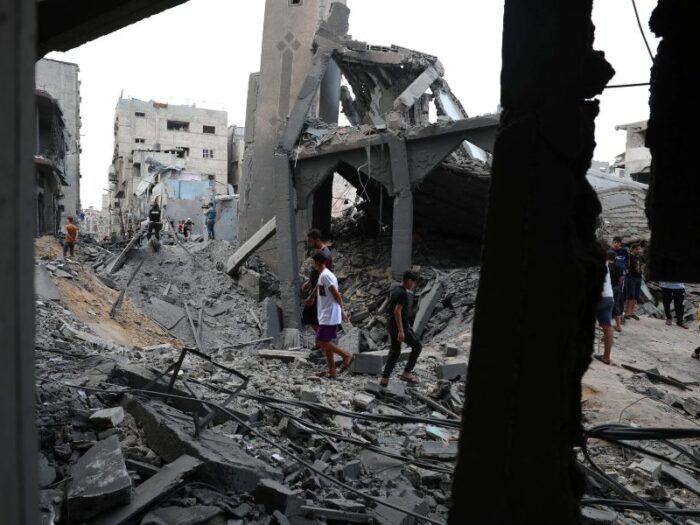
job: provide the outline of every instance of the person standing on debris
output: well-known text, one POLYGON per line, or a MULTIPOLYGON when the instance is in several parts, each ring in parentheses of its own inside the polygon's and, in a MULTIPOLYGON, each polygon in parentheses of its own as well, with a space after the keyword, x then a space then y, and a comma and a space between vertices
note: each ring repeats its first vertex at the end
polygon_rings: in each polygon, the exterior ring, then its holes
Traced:
MULTIPOLYGON (((627 270, 629 262, 629 249, 622 247, 622 238, 618 236, 613 238, 611 249, 615 254, 614 261, 620 271, 620 277, 617 286, 619 286, 618 302, 617 306, 622 316, 625 310, 625 299, 624 280, 627 270)), ((614 288, 616 286, 616 282, 613 278, 612 284, 614 288)), ((622 323, 624 324, 624 319, 622 319, 622 323)), ((614 277, 612 273, 610 275, 614 277)))
POLYGON ((625 299, 626 299, 624 316, 625 320, 631 318, 639 321, 639 317, 635 313, 635 307, 640 297, 643 271, 643 261, 641 253, 641 246, 638 244, 633 244, 631 248, 627 272, 624 283, 625 291, 625 299))
POLYGON ((412 306, 412 298, 409 291, 414 289, 419 279, 418 273, 412 270, 404 272, 401 285, 393 288, 390 293, 388 308, 388 323, 387 328, 390 338, 391 349, 379 384, 384 387, 388 386, 390 377, 399 359, 403 342, 411 347, 412 351, 402 374, 399 378, 412 385, 418 384, 418 378, 412 373, 422 350, 422 346, 409 323, 412 306))
MULTIPOLYGON (((308 279, 304 284, 302 288, 307 295, 302 314, 302 321, 304 325, 309 325, 313 327, 314 331, 318 332, 318 322, 316 302, 317 291, 316 288, 318 281, 319 273, 312 264, 308 279)), ((330 249, 321 241, 322 237, 321 232, 317 229, 312 229, 307 234, 306 239, 307 247, 315 253, 317 251, 323 253, 326 258, 325 268, 332 271, 332 255, 330 249)))
POLYGON ((337 336, 337 326, 348 321, 342 298, 339 291, 337 278, 326 266, 327 262, 326 255, 320 251, 316 251, 313 256, 314 267, 319 275, 316 288, 317 292, 317 313, 319 326, 316 336, 316 344, 325 353, 328 365, 328 369, 319 375, 332 379, 336 377, 335 354, 340 355, 342 359, 341 373, 348 369, 352 361, 353 357, 351 353, 341 349, 333 342, 337 336))
POLYGON ((155 235, 156 239, 160 240, 160 232, 162 228, 161 217, 161 211, 159 206, 157 202, 154 202, 149 212, 148 221, 148 228, 146 237, 149 241, 153 233, 155 235))
POLYGON ((607 252, 607 267, 610 278, 614 301, 612 314, 615 321, 615 325, 614 329, 620 333, 622 330, 622 305, 620 296, 621 294, 621 284, 623 277, 623 273, 616 261, 616 252, 611 250, 607 252))
POLYGON ((189 240, 188 239, 193 227, 193 222, 191 218, 188 218, 184 223, 183 228, 183 232, 185 240, 189 240))
POLYGON ((208 237, 209 240, 215 240, 215 232, 214 230, 217 214, 213 203, 209 203, 207 208, 204 213, 206 220, 206 225, 208 237))
POLYGON ((673 318, 671 310, 671 302, 673 301, 677 322, 676 323, 680 328, 689 329, 684 319, 684 310, 685 286, 683 283, 669 282, 661 282, 660 284, 662 291, 662 299, 666 320, 666 324, 670 326, 673 324, 673 318))
POLYGON ((74 248, 77 243, 79 230, 75 224, 72 215, 66 218, 65 232, 65 236, 63 246, 63 256, 66 257, 69 253, 72 258, 74 255, 74 248))
POLYGON ((597 307, 596 315, 598 322, 601 327, 603 332, 604 350, 603 356, 599 359, 606 364, 610 364, 610 359, 613 342, 613 334, 612 321, 614 305, 614 294, 611 277, 611 273, 608 264, 606 264, 606 270, 601 297, 597 307))

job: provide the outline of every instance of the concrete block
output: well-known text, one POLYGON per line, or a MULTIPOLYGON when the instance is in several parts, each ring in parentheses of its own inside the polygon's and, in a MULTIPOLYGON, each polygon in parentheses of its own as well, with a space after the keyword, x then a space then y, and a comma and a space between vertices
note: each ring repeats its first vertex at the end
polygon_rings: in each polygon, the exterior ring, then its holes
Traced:
POLYGON ((67 498, 68 515, 71 521, 78 522, 86 520, 114 507, 127 504, 131 501, 131 493, 132 483, 127 471, 117 435, 111 437, 92 446, 71 468, 71 480, 68 487, 67 498))
POLYGON ((462 380, 466 380, 467 368, 467 360, 449 360, 440 366, 440 364, 436 365, 436 372, 438 379, 443 379, 452 381, 457 379, 462 380))
POLYGON ((458 447, 456 442, 451 442, 447 443, 441 442, 422 442, 418 447, 417 453, 419 457, 429 459, 447 460, 456 459, 458 447))
POLYGON ((252 270, 243 268, 240 272, 236 281, 238 285, 245 293, 256 301, 260 301, 263 300, 260 274, 252 270))
POLYGON ((263 505, 269 513, 276 511, 280 511, 286 516, 292 516, 299 515, 303 501, 298 492, 293 491, 288 487, 274 480, 268 479, 261 479, 258 484, 253 494, 256 503, 263 505))
MULTIPOLYGON (((351 368, 351 372, 356 373, 363 374, 378 375, 382 373, 385 364, 388 358, 389 350, 380 350, 382 351, 367 352, 355 354, 351 368)), ((398 362, 407 360, 410 355, 410 349, 402 349, 399 358, 398 362)))
POLYGON ((301 401, 316 403, 320 401, 319 391, 311 388, 305 387, 300 390, 299 397, 301 401))
POLYGON ((90 422, 101 428, 110 428, 117 427, 124 419, 125 415, 122 407, 116 407, 112 408, 99 410, 90 416, 90 422))
POLYGON ((358 479, 362 472, 362 463, 358 460, 354 460, 349 462, 342 466, 342 470, 343 476, 345 480, 349 480, 358 479))
POLYGON ((413 329, 416 335, 420 338, 426 328, 436 306, 442 297, 443 289, 442 281, 436 280, 429 292, 421 297, 418 307, 418 311, 414 320, 413 329))
POLYGON ((376 401, 376 397, 361 392, 357 392, 354 396, 352 400, 352 405, 356 410, 365 411, 369 409, 372 404, 376 401))
POLYGON ((251 456, 243 449, 238 441, 221 434, 215 434, 206 429, 200 432, 200 439, 194 439, 194 425, 191 417, 159 401, 144 402, 131 396, 125 396, 125 408, 142 426, 148 446, 166 461, 173 461, 184 454, 195 457, 204 463, 197 473, 203 481, 220 487, 225 490, 252 491, 261 478, 282 479, 282 472, 251 456))
POLYGON ((41 265, 36 265, 34 270, 34 283, 35 295, 41 299, 49 301, 60 301, 61 297, 58 289, 51 279, 45 267, 41 265))
POLYGON ((276 228, 276 217, 269 221, 243 244, 228 260, 226 271, 230 276, 235 277, 242 266, 250 256, 254 254, 256 250, 271 238, 275 234, 276 228))
POLYGON ((224 513, 221 508, 214 506, 208 506, 198 505, 190 507, 164 507, 148 513, 139 524, 142 525, 215 525, 224 523, 224 513))
MULTIPOLYGON (((127 506, 116 509, 109 513, 100 516, 90 525, 120 525, 131 522, 137 516, 175 489, 181 482, 195 472, 203 464, 198 460, 188 455, 183 455, 173 462, 162 467, 159 472, 144 482, 135 489, 131 503, 127 506)), ((209 523, 200 521, 165 521, 165 523, 172 524, 209 523)))
POLYGON ((266 337, 277 338, 282 333, 283 327, 283 315, 281 309, 274 300, 270 298, 266 298, 263 305, 264 319, 263 323, 266 337))

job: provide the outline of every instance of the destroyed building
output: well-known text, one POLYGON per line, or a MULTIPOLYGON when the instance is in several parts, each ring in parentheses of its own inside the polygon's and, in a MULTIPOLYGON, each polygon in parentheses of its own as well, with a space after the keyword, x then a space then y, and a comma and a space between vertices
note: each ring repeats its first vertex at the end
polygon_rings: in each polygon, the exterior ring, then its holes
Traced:
POLYGON ((626 132, 626 146, 625 151, 622 155, 620 161, 616 163, 616 167, 623 169, 625 175, 635 181, 647 184, 650 182, 651 166, 651 154, 646 145, 646 136, 648 125, 648 121, 637 122, 619 125, 614 128, 617 130, 622 130, 626 132))
POLYGON ((156 199, 163 205, 169 198, 172 220, 183 220, 189 217, 201 223, 201 205, 213 201, 216 195, 229 196, 227 156, 227 113, 223 111, 125 98, 120 98, 115 111, 113 160, 109 170, 110 204, 121 234, 130 228, 136 230, 146 215, 149 205, 156 199))
POLYGON ((81 98, 80 91, 79 68, 77 64, 49 59, 40 59, 35 66, 35 82, 37 89, 50 94, 57 102, 61 110, 65 127, 66 152, 64 162, 64 173, 66 184, 62 189, 61 205, 62 209, 60 222, 64 222, 66 216, 72 216, 77 217, 81 211, 80 192, 80 181, 81 125, 80 108, 81 98))
POLYGON ((228 184, 233 187, 234 193, 238 193, 243 171, 243 163, 245 151, 245 129, 238 126, 229 126, 228 131, 228 184))
POLYGON ((35 235, 57 234, 60 228, 62 213, 64 209, 63 198, 63 192, 68 183, 66 176, 66 165, 67 135, 63 114, 58 101, 45 91, 36 90, 36 150, 34 155, 35 175, 35 192, 34 196, 36 225, 35 235))

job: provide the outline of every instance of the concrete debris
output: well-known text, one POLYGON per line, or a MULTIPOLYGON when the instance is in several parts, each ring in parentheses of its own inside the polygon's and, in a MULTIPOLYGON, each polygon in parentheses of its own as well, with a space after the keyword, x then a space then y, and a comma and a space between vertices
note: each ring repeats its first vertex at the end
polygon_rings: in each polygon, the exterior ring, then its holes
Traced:
POLYGON ((34 271, 34 287, 36 296, 43 300, 52 301, 60 301, 61 297, 58 289, 51 279, 47 267, 40 264, 35 266, 34 271))
POLYGON ((83 521, 91 518, 111 508, 129 503, 131 499, 132 480, 127 472, 118 437, 112 436, 102 441, 95 443, 75 464, 71 470, 71 480, 68 487, 67 496, 68 515, 72 521, 83 521))
POLYGON ((125 415, 122 407, 115 407, 113 408, 98 410, 90 416, 90 421, 97 426, 104 428, 110 428, 117 427, 124 419, 125 415))
POLYGON ((224 511, 220 508, 216 506, 208 506, 198 505, 189 508, 177 507, 166 507, 158 509, 147 514, 140 523, 140 525, 219 525, 224 523, 224 511))
POLYGON ((287 517, 299 515, 300 513, 303 501, 299 494, 276 481, 269 479, 261 479, 258 484, 253 494, 255 498, 256 503, 264 505, 268 512, 280 511, 287 517))
POLYGON ((235 277, 246 260, 254 254, 256 250, 271 238, 275 234, 276 228, 276 221, 274 218, 269 221, 259 230, 246 241, 228 260, 226 271, 230 276, 235 277))

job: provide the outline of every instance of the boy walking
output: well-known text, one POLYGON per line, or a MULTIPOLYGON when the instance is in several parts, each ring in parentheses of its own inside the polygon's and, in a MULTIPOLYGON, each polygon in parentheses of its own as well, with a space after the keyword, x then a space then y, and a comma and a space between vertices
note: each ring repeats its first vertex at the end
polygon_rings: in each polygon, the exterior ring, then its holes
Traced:
POLYGON ((337 327, 344 321, 348 320, 338 286, 338 281, 335 275, 326 267, 327 261, 325 254, 319 251, 313 254, 313 264, 315 269, 319 274, 317 285, 317 313, 319 327, 316 336, 316 344, 324 352, 328 365, 328 369, 319 375, 333 380, 336 376, 336 370, 334 354, 340 355, 343 361, 339 372, 343 372, 349 368, 353 358, 351 353, 341 349, 333 342, 337 336, 337 327))
POLYGON ((401 285, 392 289, 389 301, 387 329, 390 337, 391 346, 387 361, 379 384, 384 387, 388 386, 390 377, 399 359, 402 344, 406 343, 412 350, 408 361, 400 378, 412 386, 418 384, 418 380, 413 373, 419 356, 422 350, 422 346, 409 324, 409 320, 412 307, 412 300, 408 292, 415 288, 419 277, 417 273, 408 269, 404 274, 401 285))

